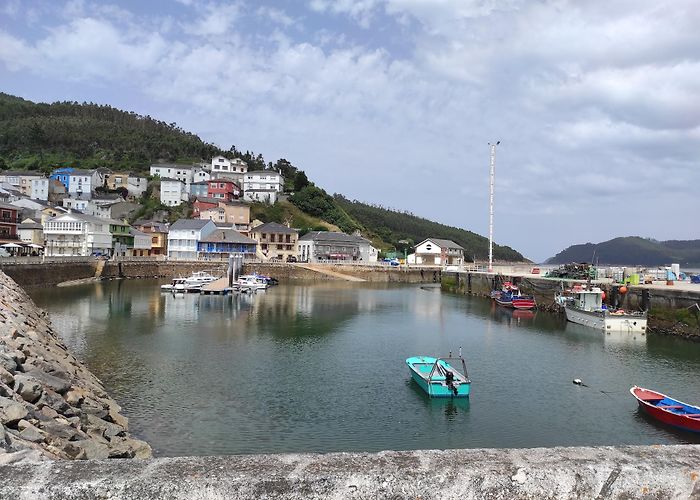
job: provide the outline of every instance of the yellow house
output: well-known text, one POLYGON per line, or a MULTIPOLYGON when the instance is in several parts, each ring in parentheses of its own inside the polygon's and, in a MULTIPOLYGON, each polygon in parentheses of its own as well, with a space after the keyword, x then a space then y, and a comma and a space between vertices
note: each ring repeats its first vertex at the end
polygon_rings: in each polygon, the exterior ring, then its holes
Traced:
POLYGON ((199 218, 205 220, 209 219, 218 224, 232 224, 236 230, 244 234, 248 233, 250 229, 250 206, 246 204, 238 202, 219 202, 217 207, 208 208, 200 211, 199 218))
POLYGON ((123 188, 128 189, 128 185, 129 173, 112 173, 107 175, 106 184, 107 189, 112 190, 123 188))

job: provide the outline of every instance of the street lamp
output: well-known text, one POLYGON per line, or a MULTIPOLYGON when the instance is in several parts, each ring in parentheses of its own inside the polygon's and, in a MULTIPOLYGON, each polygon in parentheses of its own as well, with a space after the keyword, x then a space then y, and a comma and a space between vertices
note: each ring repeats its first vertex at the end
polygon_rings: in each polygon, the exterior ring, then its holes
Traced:
POLYGON ((489 143, 490 147, 490 182, 489 211, 489 255, 488 272, 493 272, 493 229, 494 207, 494 196, 495 172, 496 146, 500 144, 500 140, 493 144, 489 143))

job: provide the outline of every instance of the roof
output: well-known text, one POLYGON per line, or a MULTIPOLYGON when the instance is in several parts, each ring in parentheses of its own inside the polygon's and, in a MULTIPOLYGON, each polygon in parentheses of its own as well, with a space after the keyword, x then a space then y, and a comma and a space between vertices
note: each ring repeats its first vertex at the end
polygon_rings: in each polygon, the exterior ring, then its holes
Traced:
POLYGON ((223 242, 227 243, 258 244, 255 240, 244 236, 234 229, 221 229, 221 228, 214 231, 201 240, 201 242, 210 243, 223 242))
POLYGON ((193 165, 181 164, 167 164, 163 163, 165 164, 152 164, 151 163, 150 168, 165 168, 178 169, 182 170, 184 169, 188 169, 188 170, 193 168, 197 166, 193 165))
POLYGON ((132 227, 130 227, 129 231, 130 235, 137 236, 144 236, 149 238, 152 236, 148 234, 138 230, 132 227))
POLYGON ((164 182, 177 182, 181 184, 183 184, 184 183, 180 180, 166 177, 160 177, 161 183, 164 182))
POLYGON ((417 246, 425 242, 426 241, 430 241, 436 244, 441 248, 445 248, 458 249, 464 250, 464 248, 458 244, 450 240, 444 239, 431 238, 427 238, 427 239, 418 244, 417 246))
POLYGON ((18 229, 43 229, 43 225, 37 222, 28 222, 24 223, 24 222, 17 225, 18 229))
POLYGON ((206 220, 196 219, 180 219, 170 225, 169 229, 170 231, 177 230, 200 230, 210 222, 212 222, 208 219, 206 220))
POLYGON ((92 175, 93 171, 92 170, 80 169, 73 169, 72 171, 68 172, 68 175, 73 176, 78 176, 76 175, 85 176, 92 175))
POLYGON ((189 185, 192 186, 196 185, 201 186, 205 186, 207 185, 209 181, 199 181, 197 182, 193 182, 189 185))
POLYGON ((263 224, 251 229, 251 232, 258 233, 265 232, 272 233, 295 234, 297 233, 297 230, 275 222, 272 222, 263 224))
POLYGON ((358 237, 341 232, 319 231, 311 231, 299 238, 299 241, 332 242, 343 242, 353 244, 359 244, 360 240, 358 237))
POLYGON ((154 221, 141 220, 137 220, 133 225, 143 227, 150 227, 153 231, 163 233, 168 233, 168 225, 162 222, 154 221))
POLYGON ((9 170, 5 171, 0 171, 0 176, 23 176, 40 177, 44 177, 44 175, 38 172, 28 171, 12 171, 9 170))
POLYGON ((282 174, 276 171, 272 170, 257 170, 253 171, 250 171, 246 172, 246 175, 259 174, 263 174, 267 175, 270 174, 274 174, 279 176, 282 177, 282 174))
POLYGON ((17 206, 6 203, 0 202, 0 208, 17 211, 20 208, 17 206))
POLYGON ((195 202, 193 203, 204 203, 218 205, 218 203, 223 201, 223 199, 217 198, 212 198, 200 196, 197 196, 195 202))

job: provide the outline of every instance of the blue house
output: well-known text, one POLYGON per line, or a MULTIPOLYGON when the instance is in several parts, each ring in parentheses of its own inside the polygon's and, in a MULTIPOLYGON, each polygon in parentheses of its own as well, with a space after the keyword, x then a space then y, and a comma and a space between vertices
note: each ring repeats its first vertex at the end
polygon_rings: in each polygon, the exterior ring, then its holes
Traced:
POLYGON ((63 184, 66 189, 66 192, 70 192, 70 178, 75 169, 71 167, 56 168, 51 174, 49 178, 57 180, 63 184))
POLYGON ((212 259, 223 260, 228 258, 230 254, 242 254, 247 257, 255 257, 257 242, 250 238, 244 236, 234 229, 225 229, 219 228, 208 235, 197 243, 198 256, 212 259))

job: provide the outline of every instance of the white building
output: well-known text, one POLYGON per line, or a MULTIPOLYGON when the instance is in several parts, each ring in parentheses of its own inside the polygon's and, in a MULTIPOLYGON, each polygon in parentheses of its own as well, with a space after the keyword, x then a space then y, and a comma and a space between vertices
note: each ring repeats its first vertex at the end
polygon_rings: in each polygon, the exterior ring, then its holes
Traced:
POLYGON ((168 178, 162 178, 160 186, 160 200, 163 205, 170 206, 179 206, 182 202, 187 200, 188 197, 185 184, 180 180, 168 178))
POLYGON ((197 243, 218 228, 212 220, 190 219, 181 219, 170 225, 168 235, 168 257, 176 260, 197 259, 197 243))
POLYGON ((229 178, 235 181, 240 187, 243 183, 243 177, 248 171, 248 167, 247 163, 239 158, 235 158, 230 160, 222 156, 219 156, 212 158, 210 167, 211 177, 212 179, 223 178, 229 178))
POLYGON ((127 180, 127 184, 128 196, 131 198, 140 198, 147 189, 148 179, 144 177, 141 177, 129 175, 127 180))
POLYGON ((249 201, 254 201, 272 204, 276 202, 279 195, 283 192, 284 186, 284 179, 281 174, 273 170, 266 170, 264 171, 253 171, 245 173, 243 184, 244 200, 249 201))
POLYGON ((72 210, 76 210, 82 212, 86 212, 88 206, 91 200, 84 199, 68 198, 64 198, 62 201, 62 207, 72 210))
POLYGON ((408 264, 447 266, 448 265, 461 265, 464 261, 464 248, 450 240, 433 238, 429 238, 418 244, 415 248, 415 253, 408 255, 407 260, 408 264))
POLYGON ((39 178, 31 178, 31 192, 30 197, 37 200, 48 201, 49 183, 49 178, 37 177, 39 178))
POLYGON ((112 235, 109 230, 109 221, 82 214, 70 213, 47 220, 44 225, 45 256, 89 256, 97 253, 109 255, 112 249, 112 235))
POLYGON ((31 218, 27 218, 18 225, 17 230, 20 241, 27 244, 44 245, 43 230, 43 226, 31 218))
POLYGON ((131 250, 131 256, 149 256, 152 246, 152 239, 151 235, 145 233, 133 228, 129 229, 130 234, 134 237, 133 246, 131 250))
POLYGON ((185 193, 190 194, 190 184, 194 182, 202 182, 210 179, 210 175, 202 166, 196 165, 162 164, 154 164, 150 166, 150 175, 165 178, 178 180, 184 183, 185 193))

